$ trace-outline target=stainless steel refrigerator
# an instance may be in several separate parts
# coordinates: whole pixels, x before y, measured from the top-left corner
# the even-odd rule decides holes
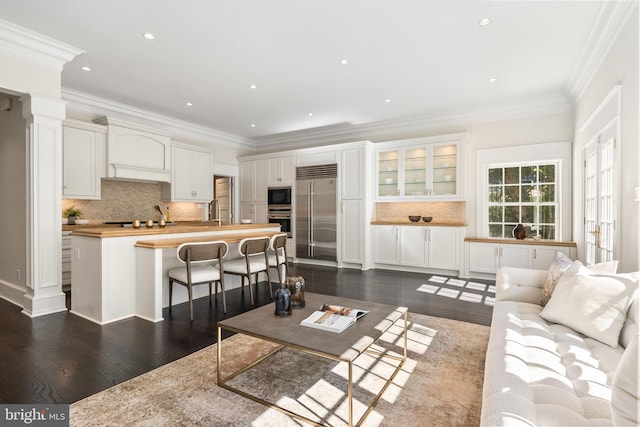
[[[336,248],[336,202],[337,164],[325,165],[301,167],[296,168],[296,257],[320,260],[337,261]]]

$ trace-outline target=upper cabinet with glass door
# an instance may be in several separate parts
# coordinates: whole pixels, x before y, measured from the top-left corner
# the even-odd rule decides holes
[[[376,170],[377,194],[377,199],[446,199],[459,198],[463,196],[460,164],[461,160],[461,150],[464,134],[454,134],[441,136],[380,143],[377,153],[377,166]]]

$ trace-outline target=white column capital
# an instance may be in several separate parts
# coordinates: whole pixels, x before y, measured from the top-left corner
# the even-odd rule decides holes
[[[22,114],[25,119],[32,120],[36,117],[40,117],[57,120],[63,120],[66,116],[66,102],[59,99],[37,94],[26,94],[20,98],[23,106]]]

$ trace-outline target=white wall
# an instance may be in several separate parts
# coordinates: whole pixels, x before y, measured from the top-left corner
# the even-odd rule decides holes
[[[0,111],[0,200],[0,223],[4,225],[2,232],[2,251],[0,255],[0,281],[13,287],[18,287],[26,291],[26,284],[27,268],[26,264],[27,244],[27,221],[25,193],[26,189],[26,155],[25,122],[22,116],[22,105],[16,97],[10,97],[13,107],[8,111]],[[7,95],[0,94],[0,99],[8,98]],[[16,271],[20,269],[20,279]]]
[[[620,156],[620,199],[618,228],[620,232],[619,271],[624,272],[640,270],[640,255],[638,247],[640,242],[639,217],[639,204],[635,199],[635,188],[640,185],[639,111],[638,60],[639,47],[638,42],[638,9],[636,9],[607,56],[577,102],[575,108],[574,183],[574,238],[578,244],[578,258],[582,259],[584,255],[581,251],[583,242],[582,231],[583,208],[582,203],[582,168],[580,164],[582,157],[582,151],[590,136],[579,131],[596,108],[616,85],[621,85],[621,138],[618,148]]]

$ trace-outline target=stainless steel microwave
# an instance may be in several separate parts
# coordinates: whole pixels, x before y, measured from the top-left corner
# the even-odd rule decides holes
[[[273,188],[268,188],[268,206],[278,206],[276,205],[285,206],[291,206],[291,187],[275,187]]]

